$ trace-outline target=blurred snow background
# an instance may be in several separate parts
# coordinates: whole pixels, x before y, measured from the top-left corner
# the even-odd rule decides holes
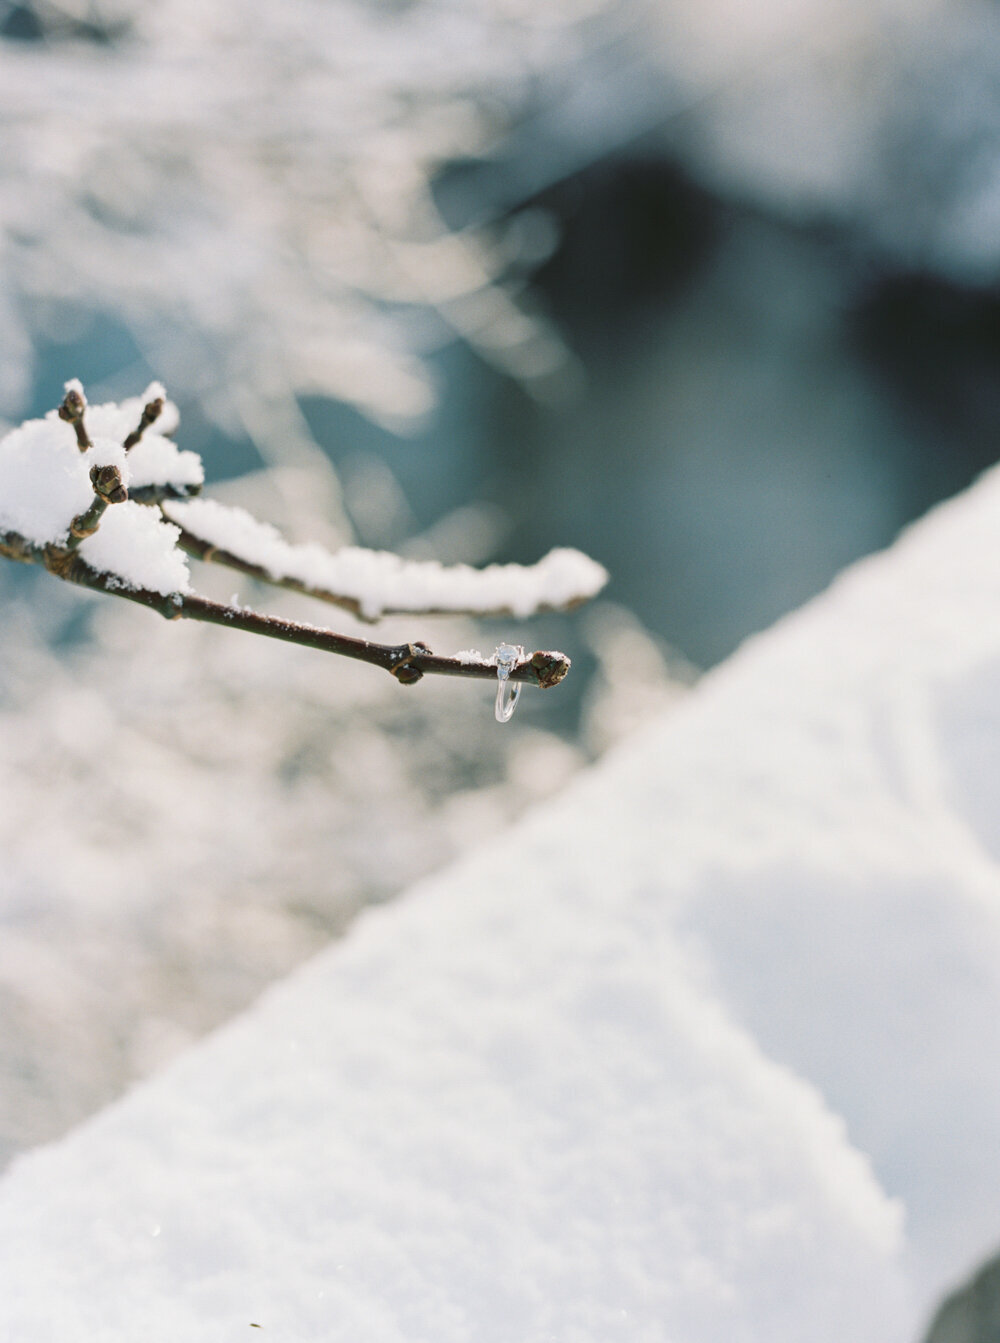
[[[177,630],[26,573],[0,573],[0,1017],[0,1153],[57,1134],[246,1001],[352,917],[559,788],[574,770],[681,693],[694,665],[712,664],[997,457],[1000,233],[1000,14],[987,0],[859,3],[599,0],[232,3],[40,1],[0,4],[0,415],[11,423],[56,404],[64,378],[79,374],[93,400],[129,394],[161,376],[182,405],[181,444],[203,452],[210,480],[301,539],[358,540],[452,560],[534,559],[552,544],[579,545],[614,572],[608,604],[522,630],[404,622],[386,633],[458,648],[512,638],[565,648],[577,665],[564,692],[524,700],[510,732],[498,732],[476,687],[399,687],[363,670],[211,630]],[[271,607],[305,615],[301,602],[268,599]]]
[[[29,1343],[67,1332],[128,1343],[151,1322],[151,1341],[238,1339],[251,1322],[289,1343],[316,1343],[347,1332],[362,1343],[407,1343],[416,1338],[708,1343],[914,1343],[944,1290],[996,1243],[1000,1112],[1000,905],[998,901],[1000,468],[717,667],[678,705],[574,779],[561,795],[376,911],[230,1023],[60,1142],[20,1158],[0,1184],[0,1334]],[[933,1343],[993,1343],[986,1275],[962,1309],[947,1307],[933,1328]]]
[[[552,245],[551,228],[514,222],[490,234],[452,230],[439,219],[430,184],[440,163],[487,152],[532,102],[545,71],[576,66],[588,48],[586,5],[553,6],[538,17],[520,5],[179,5],[6,7],[0,57],[4,135],[0,197],[4,273],[0,399],[9,419],[43,408],[53,381],[80,367],[93,398],[138,386],[144,368],[170,369],[183,403],[182,442],[198,441],[216,475],[240,476],[223,493],[302,538],[408,540],[410,553],[484,561],[508,526],[498,506],[467,496],[420,536],[391,471],[358,455],[339,474],[312,435],[300,399],[335,398],[398,430],[428,417],[436,394],[429,356],[460,334],[479,357],[539,396],[555,395],[573,360],[547,320],[517,307],[525,262]],[[360,906],[383,899],[557,790],[580,764],[665,702],[690,676],[625,609],[605,602],[576,625],[596,664],[577,728],[556,733],[544,705],[525,702],[510,732],[498,733],[484,688],[426,682],[416,697],[366,669],[197,629],[183,634],[21,572],[5,574],[0,683],[0,1017],[0,1157],[59,1133],[247,1002],[268,982],[330,939]],[[383,626],[385,638],[431,637],[439,648],[492,644],[515,633],[449,623],[438,637],[409,621]],[[272,609],[322,620],[305,602],[256,593]],[[201,587],[228,598],[238,578],[208,573]]]

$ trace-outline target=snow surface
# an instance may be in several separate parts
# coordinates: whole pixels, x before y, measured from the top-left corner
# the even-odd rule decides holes
[[[198,455],[180,451],[168,440],[154,434],[127,455],[121,441],[137,424],[144,400],[136,399],[86,408],[85,421],[93,446],[81,453],[72,427],[52,411],[43,420],[27,421],[0,440],[0,530],[13,531],[39,545],[66,543],[73,519],[86,511],[95,497],[89,474],[94,466],[116,465],[126,486],[157,483],[200,484],[203,476]],[[143,588],[166,594],[190,591],[187,558],[175,545],[180,531],[150,508],[129,501],[108,507],[96,532],[80,545],[80,555],[95,568],[111,575],[122,587]],[[72,379],[65,386],[83,396],[80,380]],[[162,394],[162,385],[153,383],[145,397]]]
[[[493,564],[478,570],[466,565],[445,566],[435,561],[405,560],[393,553],[346,546],[333,554],[316,544],[290,545],[273,526],[258,521],[244,510],[204,499],[166,503],[165,514],[202,539],[266,570],[275,579],[291,578],[314,590],[331,592],[357,602],[362,616],[373,620],[386,612],[455,611],[479,612],[506,611],[521,618],[541,609],[558,608],[592,597],[606,584],[608,576],[603,567],[580,552],[569,548],[555,548],[533,566]]]
[[[179,529],[162,518],[157,510],[130,500],[109,508],[102,517],[99,530],[81,544],[79,554],[95,569],[113,576],[122,586],[167,594],[189,592],[191,588],[187,557],[176,545]]]
[[[554,735],[558,695],[526,688],[517,715],[502,733],[493,719],[494,683],[426,676],[415,695],[365,664],[195,621],[166,622],[133,604],[83,592],[39,575],[26,601],[4,595],[0,670],[0,1170],[19,1152],[61,1135],[255,1000],[265,988],[343,932],[362,907],[387,901],[555,793],[584,761],[583,750]],[[636,685],[638,625],[602,602],[575,621],[581,641],[595,623],[590,659],[598,666],[583,707],[580,740],[606,741],[678,692],[648,635],[646,676]],[[308,619],[313,603],[279,588],[268,608],[284,619]],[[274,492],[273,480],[244,480],[226,489],[255,510]],[[51,636],[87,612],[91,638],[52,648]],[[479,630],[460,620],[452,625],[455,646],[483,645]],[[391,622],[381,632],[389,643],[403,643],[416,633],[409,619]],[[229,597],[230,571],[208,568],[212,596]],[[336,620],[343,632],[363,636],[366,628],[345,611]],[[616,657],[626,648],[631,678],[620,684]]]
[[[168,399],[162,383],[153,381],[141,396],[128,397],[119,402],[88,404],[85,419],[89,435],[96,444],[98,437],[110,439],[120,444],[138,427],[145,406],[154,399],[164,400],[163,408],[155,423],[155,428],[147,429],[140,440],[127,454],[130,486],[135,489],[156,485],[173,485],[179,487],[200,487],[204,481],[204,470],[200,456],[196,453],[179,449],[169,437],[179,427],[179,415],[176,405]],[[83,396],[83,389],[79,380],[75,379],[65,385],[67,390],[74,386]]]
[[[108,437],[92,436],[92,443],[84,458],[89,468],[96,466],[100,467],[113,466],[118,469],[123,484],[127,489],[131,479],[128,454],[126,453],[121,441]]]
[[[157,433],[163,435],[172,433],[178,427],[179,417],[176,405],[167,398],[166,390],[160,381],[152,381],[141,395],[126,398],[119,402],[88,404],[86,410],[86,422],[91,436],[102,435],[121,442],[139,426],[145,406],[154,400],[159,399],[164,402],[163,408],[155,423]],[[84,389],[79,379],[74,379],[64,385],[67,392],[74,387],[80,395],[84,395]]]
[[[86,407],[85,422],[92,446],[85,454],[79,450],[73,428],[53,410],[43,419],[27,421],[0,439],[0,530],[12,530],[38,544],[65,542],[72,519],[88,509],[95,494],[88,475],[93,466],[117,465],[126,488],[154,485],[200,486],[205,478],[199,455],[181,450],[163,435],[149,432],[127,455],[122,445],[126,436],[137,427],[142,408],[152,396],[164,394],[160,383],[152,383],[143,398]],[[167,402],[163,411],[164,428],[177,425],[176,408]],[[79,379],[70,379],[64,387],[84,395]]]
[[[201,458],[197,453],[179,449],[175,443],[161,434],[147,430],[140,441],[128,453],[131,487],[135,489],[155,485],[172,485],[182,487],[200,487],[204,481],[204,471]]]
[[[228,1340],[255,1323],[286,1341],[647,1340],[654,1343],[891,1343],[913,1339],[937,1297],[1000,1239],[1000,1075],[1000,545],[1000,469],[964,497],[935,511],[886,554],[855,566],[816,602],[749,644],[662,719],[507,834],[377,912],[239,1019],[60,1144],[21,1159],[0,1187],[0,1337],[42,1343],[51,1338]]]
[[[0,1201],[0,1333],[27,1343],[62,1335],[111,1340],[218,1340],[244,1338],[251,1322],[287,1343],[339,1339],[364,1343],[659,1340],[801,1343],[806,1320],[814,1343],[898,1339],[902,1308],[893,1258],[900,1218],[815,1092],[772,1063],[691,981],[653,901],[622,901],[620,890],[552,870],[545,853],[555,837],[544,824],[470,860],[396,907],[368,916],[354,934],[175,1067],[57,1147],[21,1161],[3,1185]]]
[[[79,451],[71,425],[54,418],[26,422],[0,440],[0,530],[13,531],[38,544],[66,541],[71,521],[90,506],[95,494],[89,478],[91,462]]]

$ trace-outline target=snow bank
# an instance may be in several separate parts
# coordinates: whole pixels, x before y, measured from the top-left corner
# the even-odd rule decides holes
[[[906,1203],[910,1278],[922,1310],[999,1242],[1000,1080],[1000,625],[1000,474],[994,469],[968,494],[934,511],[887,553],[852,567],[825,595],[750,644],[702,684],[683,709],[585,783],[577,805],[594,823],[582,827],[571,862],[586,864],[591,851],[625,867],[625,884],[670,904],[691,963],[701,961],[706,982],[768,1053],[814,1083],[846,1119],[851,1139],[870,1156],[884,1189]],[[656,834],[655,847],[635,839]]]
[[[251,1323],[295,1343],[342,1337],[364,1343],[537,1340],[808,1343],[910,1340],[938,1292],[999,1238],[1000,1018],[1000,471],[936,512],[886,554],[857,566],[814,604],[747,646],[662,721],[504,837],[377,913],[247,1014],[61,1144],[20,1160],[0,1188],[0,1335],[26,1343],[73,1335],[108,1342],[244,1338]]]
[[[0,1334],[27,1343],[65,1334],[111,1341],[244,1338],[251,1323],[294,1343],[344,1338],[357,1343],[655,1339],[801,1343],[805,1320],[816,1343],[903,1338],[892,1263],[899,1218],[814,1092],[768,1061],[688,979],[655,903],[549,870],[549,831],[533,826],[417,890],[402,904],[367,916],[354,933],[176,1066],[58,1146],[21,1161],[4,1184],[0,1218]]]
[[[995,1190],[1000,1179],[1000,1085],[994,1065],[1000,1051],[1000,652],[1000,475],[994,470],[966,496],[935,511],[887,553],[854,567],[821,598],[753,642],[704,682],[678,713],[606,763],[573,798],[581,821],[566,861],[582,870],[599,859],[627,890],[647,892],[665,905],[705,983],[769,1053],[815,1083],[847,1121],[851,1139],[870,1155],[885,1190],[905,1201],[914,1299],[922,1310],[1000,1240]]]

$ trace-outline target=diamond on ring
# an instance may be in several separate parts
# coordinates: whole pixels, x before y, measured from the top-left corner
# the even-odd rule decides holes
[[[495,707],[495,716],[498,722],[508,722],[512,716],[520,695],[521,687],[519,683],[512,686],[508,683],[510,675],[524,657],[524,650],[522,646],[516,646],[504,643],[497,647],[495,657],[497,668],[498,684]]]

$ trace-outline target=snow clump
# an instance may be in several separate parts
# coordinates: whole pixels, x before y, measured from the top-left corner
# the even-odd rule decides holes
[[[389,612],[457,611],[479,613],[508,610],[513,616],[527,616],[537,611],[571,605],[596,595],[608,580],[607,570],[581,552],[567,548],[554,549],[535,565],[495,564],[479,570],[465,564],[446,566],[436,561],[407,561],[392,553],[346,546],[333,555],[316,544],[290,545],[275,528],[258,521],[244,510],[225,506],[214,501],[198,499],[168,504],[167,515],[217,549],[226,551],[266,571],[275,581],[291,580],[313,590],[332,592],[355,603],[364,618],[374,620]]]

